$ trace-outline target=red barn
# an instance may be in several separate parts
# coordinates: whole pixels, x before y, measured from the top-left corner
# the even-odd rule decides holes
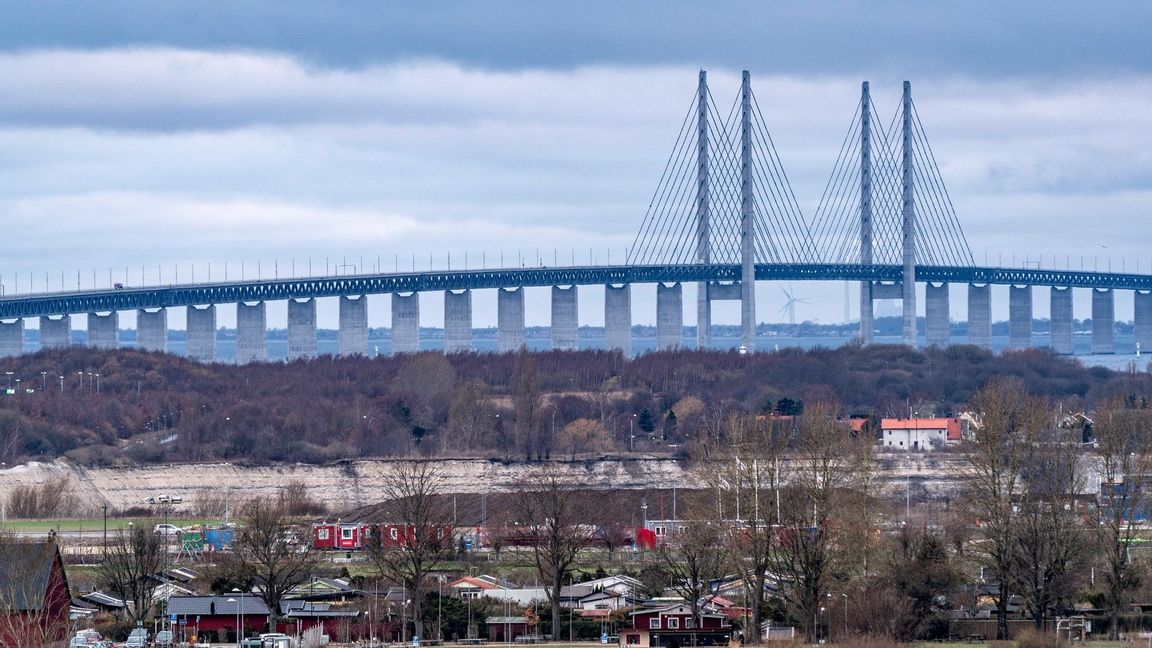
[[[53,646],[64,646],[68,639],[71,596],[58,547],[54,541],[42,542],[0,542],[0,645],[10,648]]]

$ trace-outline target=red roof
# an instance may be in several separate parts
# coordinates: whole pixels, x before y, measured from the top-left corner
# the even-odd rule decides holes
[[[893,419],[884,418],[881,424],[882,430],[938,430],[943,429],[947,431],[947,440],[952,441],[959,441],[961,437],[961,423],[959,418],[927,418]]]

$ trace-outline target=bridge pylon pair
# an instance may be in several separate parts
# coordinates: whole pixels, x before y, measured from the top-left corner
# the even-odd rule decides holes
[[[902,265],[900,281],[860,283],[861,338],[871,343],[874,329],[873,305],[876,299],[902,300],[902,339],[913,346],[916,341],[916,267],[920,265],[972,267],[972,256],[912,101],[910,82],[905,82],[900,107],[887,126],[877,118],[867,82],[862,83],[861,100],[811,224],[803,217],[751,87],[749,72],[743,71],[740,93],[723,118],[709,91],[706,72],[701,70],[693,108],[689,111],[641,228],[629,252],[628,263],[643,265],[701,264],[740,266],[739,278],[729,282],[700,282],[697,299],[697,343],[702,349],[711,345],[711,302],[723,299],[740,299],[742,346],[755,349],[756,310],[754,287],[758,264],[817,264]]]

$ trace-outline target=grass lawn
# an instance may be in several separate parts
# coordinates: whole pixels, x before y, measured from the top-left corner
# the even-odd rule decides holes
[[[61,532],[85,532],[102,531],[104,527],[102,518],[92,519],[82,518],[76,519],[29,520],[6,520],[0,524],[0,530],[11,532],[26,533],[47,532],[54,530]],[[137,526],[143,524],[150,528],[155,524],[163,521],[163,518],[109,518],[107,522],[109,531],[128,528],[130,524]],[[190,519],[183,518],[179,519],[170,519],[169,523],[183,527],[195,524],[219,524],[219,520]]]

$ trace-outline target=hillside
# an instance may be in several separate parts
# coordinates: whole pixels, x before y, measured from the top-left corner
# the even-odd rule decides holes
[[[296,462],[321,465],[348,459],[421,455],[507,459],[530,459],[632,451],[665,456],[682,455],[697,439],[720,437],[726,419],[733,414],[799,410],[803,401],[817,396],[837,398],[846,414],[880,416],[955,411],[992,375],[1017,375],[1030,390],[1070,410],[1085,409],[1104,396],[1149,393],[1149,374],[1112,372],[1036,350],[995,354],[968,346],[918,352],[898,346],[848,347],[834,349],[788,350],[744,356],[729,352],[678,351],[646,354],[633,359],[603,351],[443,355],[431,353],[369,359],[324,357],[308,361],[238,366],[196,363],[166,354],[75,348],[4,359],[0,364],[16,392],[0,398],[0,462],[7,464],[64,457],[82,466],[226,461],[252,465]]]

